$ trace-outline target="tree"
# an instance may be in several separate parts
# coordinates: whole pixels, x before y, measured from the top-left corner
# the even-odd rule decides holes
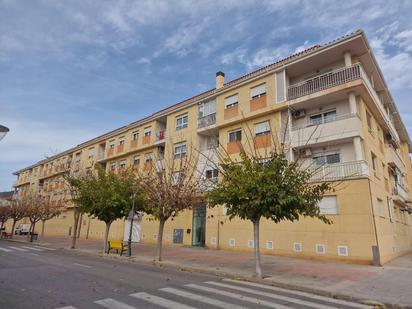
[[[197,176],[197,159],[195,151],[191,151],[188,155],[186,152],[172,158],[155,158],[156,165],[151,162],[146,162],[145,170],[139,172],[139,180],[144,191],[145,205],[145,212],[153,217],[154,219],[159,221],[159,225],[157,239],[157,251],[156,255],[159,262],[162,258],[162,245],[164,226],[168,219],[177,215],[182,211],[191,208],[199,197],[197,192],[199,187],[199,180]]]
[[[5,223],[7,222],[11,215],[10,207],[10,203],[9,201],[5,202],[0,201],[0,221],[1,225],[0,227],[0,231],[2,231]]]
[[[64,208],[61,200],[53,200],[49,198],[51,197],[48,197],[44,199],[42,206],[40,210],[40,220],[42,221],[41,238],[44,238],[45,222],[47,221],[58,215],[62,212]]]
[[[31,224],[30,226],[29,233],[29,238],[30,242],[33,242],[33,239],[35,228],[36,223],[40,221],[41,217],[42,209],[44,201],[44,197],[39,194],[37,194],[31,193],[26,196],[25,200],[25,216],[27,216]]]
[[[12,219],[13,220],[11,232],[11,237],[13,237],[16,223],[25,217],[27,210],[27,197],[25,196],[19,196],[13,199],[12,200],[10,206],[10,219]]]
[[[318,205],[324,194],[332,188],[329,182],[314,183],[309,180],[317,169],[305,168],[297,161],[292,162],[288,160],[284,143],[279,143],[274,136],[269,137],[274,145],[270,151],[258,149],[254,141],[247,141],[245,147],[239,144],[240,150],[239,160],[235,160],[225,152],[220,151],[220,161],[219,170],[221,177],[220,181],[209,191],[205,193],[210,207],[225,205],[229,219],[236,217],[251,221],[253,225],[255,265],[257,277],[262,277],[259,242],[259,228],[262,217],[277,223],[284,221],[295,221],[302,217],[313,217],[318,218],[329,225],[331,221],[321,214]]]
[[[81,177],[71,176],[68,179],[70,185],[75,193],[72,197],[72,201],[79,207],[79,211],[90,215],[104,222],[106,226],[105,228],[103,252],[106,253],[109,233],[111,224],[118,219],[124,218],[128,213],[131,208],[132,202],[134,197],[137,209],[141,209],[143,205],[141,198],[141,192],[138,185],[136,177],[131,170],[127,170],[117,173],[110,171],[106,171],[99,165],[95,165],[95,171],[86,175]]]

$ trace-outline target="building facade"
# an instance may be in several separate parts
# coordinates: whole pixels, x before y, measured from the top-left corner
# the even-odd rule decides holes
[[[318,45],[226,83],[222,72],[216,73],[216,84],[214,88],[155,113],[150,116],[83,143],[71,149],[16,172],[17,180],[14,186],[19,195],[36,189],[56,199],[65,199],[67,195],[62,174],[68,170],[75,172],[90,169],[95,162],[110,170],[119,170],[131,166],[135,169],[146,169],[167,157],[180,157],[195,148],[218,164],[218,158],[213,158],[213,150],[220,145],[229,155],[238,156],[240,145],[252,140],[256,148],[269,149],[275,145],[269,135],[284,136],[289,159],[318,167],[312,181],[333,181],[337,183],[336,191],[325,196],[320,204],[321,211],[333,221],[333,225],[327,225],[316,219],[305,218],[295,222],[274,223],[266,221],[261,224],[261,246],[263,253],[349,261],[361,263],[383,263],[412,250],[412,222],[410,196],[412,171],[409,153],[412,149],[410,139],[363,31],[358,31],[324,45]],[[254,249],[252,224],[238,219],[228,220],[224,207],[209,209],[202,202],[191,210],[183,212],[165,225],[165,244],[202,246],[245,251]],[[65,236],[72,234],[73,215],[69,205],[68,211],[46,223],[46,234]],[[157,238],[157,222],[151,221],[144,215],[136,221],[134,240],[145,242],[155,242]],[[84,215],[78,232],[80,237],[103,238],[104,224]],[[110,237],[122,239],[129,229],[129,222],[119,220],[113,224]],[[213,179],[218,178],[218,171],[201,160],[197,164],[202,165],[203,177]]]

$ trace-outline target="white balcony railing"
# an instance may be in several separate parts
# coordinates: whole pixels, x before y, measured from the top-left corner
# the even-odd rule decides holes
[[[318,181],[330,181],[350,179],[356,178],[360,178],[369,176],[369,169],[366,161],[353,161],[351,162],[347,162],[327,165],[319,166],[315,166],[310,168],[313,174],[311,180],[315,182]]]
[[[198,120],[198,128],[203,128],[212,125],[216,123],[216,113],[213,113],[206,116],[202,117],[201,116]]]
[[[329,88],[352,81],[361,78],[361,69],[360,64],[356,64],[349,67],[342,68],[323,74],[317,76],[299,83],[288,86],[288,100],[290,100],[323,90]]]
[[[385,144],[385,154],[386,160],[389,164],[393,164],[399,168],[403,173],[404,171],[405,165],[402,158],[401,157],[397,150],[390,144]]]
[[[395,186],[393,188],[393,193],[394,195],[398,195],[403,199],[406,201],[410,200],[409,199],[409,197],[408,193],[404,187],[399,183],[395,183]]]

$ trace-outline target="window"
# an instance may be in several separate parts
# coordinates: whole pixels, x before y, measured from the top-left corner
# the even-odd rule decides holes
[[[238,94],[234,94],[236,95],[233,95],[229,97],[225,98],[225,108],[230,108],[234,107],[238,105]]]
[[[389,216],[390,222],[394,222],[394,217],[393,208],[392,199],[389,197],[387,197],[388,214]]]
[[[144,136],[151,136],[151,127],[147,127],[149,128],[145,128],[144,131]]]
[[[372,152],[371,151],[372,166],[375,173],[376,175],[377,171],[377,156]]]
[[[94,151],[95,153],[94,148],[95,147],[92,147],[88,149],[88,159],[92,159],[94,156]]]
[[[120,138],[119,139],[119,145],[124,145],[125,143],[125,139],[126,138],[122,137]]]
[[[217,179],[218,175],[218,169],[209,169],[211,170],[206,170],[205,177],[206,175],[206,179],[213,180]]]
[[[133,160],[133,165],[139,165],[140,163],[140,155],[136,155]]]
[[[176,130],[180,130],[186,128],[187,128],[188,124],[188,116],[186,113],[185,115],[177,116],[176,119]]]
[[[269,134],[270,132],[270,126],[269,121],[264,121],[266,122],[260,122],[262,123],[255,124],[255,134],[256,136]]]
[[[109,148],[112,149],[116,146],[115,145],[114,140],[111,140],[109,143]]]
[[[145,156],[145,162],[148,163],[152,162],[152,153],[147,153]]]
[[[334,110],[332,111],[325,112],[323,113],[317,114],[310,116],[310,124],[315,125],[336,121],[336,110]]]
[[[127,161],[124,160],[120,161],[119,165],[120,169],[125,169],[126,167],[126,162]]]
[[[113,162],[113,164],[112,162],[110,168],[112,172],[113,171],[116,169],[116,163]]]
[[[174,145],[174,158],[176,159],[184,157],[186,154],[186,143],[179,143]]]
[[[139,132],[133,132],[132,135],[132,140],[138,140],[139,136]]]
[[[251,88],[251,98],[254,99],[258,98],[262,96],[266,95],[266,84],[261,84],[261,85]]]
[[[370,132],[372,132],[372,118],[371,114],[367,111],[366,112],[366,119],[369,133]]]
[[[331,154],[323,154],[317,155],[313,157],[313,162],[314,160],[315,165],[320,166],[327,164],[332,164],[339,163],[340,161],[340,154],[338,153],[335,153]]]
[[[320,214],[336,214],[338,213],[337,204],[337,196],[324,196],[320,202],[319,202],[318,206],[320,210]]]
[[[212,101],[205,102],[199,105],[198,116],[199,118],[203,117],[216,113],[216,101],[214,100],[210,100]]]
[[[175,185],[181,184],[183,182],[184,174],[182,172],[178,171],[179,172],[173,172],[172,177],[172,184]]]
[[[229,132],[229,143],[231,143],[241,141],[241,130],[239,130],[241,129]]]

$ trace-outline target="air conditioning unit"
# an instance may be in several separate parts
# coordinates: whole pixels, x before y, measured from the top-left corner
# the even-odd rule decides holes
[[[312,155],[312,152],[310,148],[304,148],[306,149],[301,149],[299,150],[299,154],[303,157],[308,157]]]
[[[306,112],[303,108],[302,110],[299,110],[292,112],[292,117],[296,119],[305,117],[306,116]]]

